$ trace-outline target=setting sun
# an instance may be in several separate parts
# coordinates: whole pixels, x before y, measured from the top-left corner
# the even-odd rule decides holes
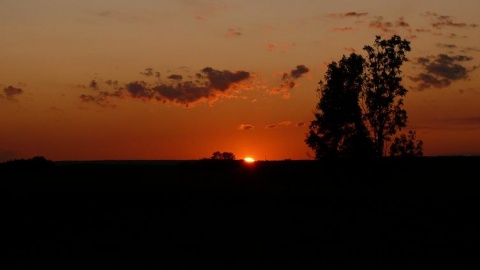
[[[247,157],[243,159],[245,160],[244,161],[248,163],[253,163],[256,161],[251,157]]]

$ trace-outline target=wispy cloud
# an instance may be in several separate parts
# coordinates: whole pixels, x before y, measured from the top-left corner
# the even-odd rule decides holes
[[[344,19],[353,18],[357,19],[353,22],[358,26],[367,26],[367,27],[375,30],[379,30],[386,33],[396,33],[396,31],[401,29],[411,33],[412,31],[410,24],[406,21],[405,17],[398,17],[395,21],[388,20],[382,16],[371,16],[366,12],[348,12],[346,13],[337,13],[329,14],[329,18],[337,18]],[[360,30],[360,28],[351,26],[345,26],[341,27],[337,27],[333,28],[333,31],[341,32],[345,32],[354,31]],[[364,17],[360,21],[359,17]]]
[[[440,48],[452,49],[456,49],[457,47],[457,45],[453,44],[437,43],[436,46]]]
[[[446,27],[467,28],[475,28],[479,25],[472,23],[467,23],[454,21],[452,17],[444,15],[440,15],[434,12],[425,12],[424,15],[431,18],[432,20],[431,24],[434,28],[439,29],[445,28]]]
[[[357,31],[359,30],[359,28],[349,27],[336,27],[338,28],[333,28],[334,31],[341,32]]]
[[[436,46],[440,48],[447,49],[448,49],[451,51],[458,51],[462,53],[475,52],[480,52],[480,49],[475,47],[465,47],[459,46],[455,44],[443,43],[437,43]]]
[[[480,87],[476,86],[478,87],[473,87],[463,88],[459,89],[459,92],[463,94],[464,93],[469,92],[467,93],[472,93],[476,95],[480,95]]]
[[[284,53],[288,52],[294,48],[295,47],[295,43],[280,43],[270,42],[266,44],[265,47],[269,52],[277,52]]]
[[[277,128],[281,126],[289,126],[291,123],[291,121],[284,121],[274,124],[270,124],[265,127],[265,129],[272,129]]]
[[[374,20],[369,23],[369,27],[371,28],[380,30],[384,32],[393,32],[392,28],[394,27],[394,23],[393,23],[389,21],[385,21],[384,17],[380,16],[376,16]]]

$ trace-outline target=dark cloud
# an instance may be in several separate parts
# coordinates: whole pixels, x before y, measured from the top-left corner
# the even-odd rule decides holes
[[[436,56],[421,57],[416,60],[416,64],[421,65],[424,71],[414,77],[410,77],[411,80],[418,83],[419,91],[428,88],[442,88],[448,86],[453,82],[458,80],[467,79],[470,72],[474,70],[475,66],[469,70],[462,64],[473,59],[472,57],[464,55],[455,55],[451,56],[446,54],[440,54]]]
[[[267,129],[273,129],[278,127],[277,124],[270,124],[272,125],[268,125],[264,128]]]
[[[114,108],[117,106],[109,102],[109,97],[113,96],[107,92],[101,92],[96,95],[89,95],[83,94],[79,96],[80,100],[85,103],[92,103],[97,105],[101,107],[110,108]]]
[[[110,86],[118,86],[118,82],[119,84],[118,80],[114,80],[108,79],[110,80],[105,81],[106,84]]]
[[[250,124],[241,124],[239,127],[240,130],[253,130],[254,128],[254,126]]]
[[[153,76],[154,74],[154,70],[151,68],[147,68],[142,72],[139,73],[146,76]]]
[[[414,77],[410,77],[411,80],[417,83],[418,83],[418,90],[422,90],[433,87],[434,88],[442,88],[450,85],[451,81],[447,79],[443,78],[437,78],[437,77],[430,74],[425,73],[421,73]]]
[[[301,121],[296,123],[296,127],[304,127],[308,124],[305,123],[307,122]]]
[[[10,85],[10,86],[4,88],[4,92],[7,98],[14,98],[14,97],[23,93],[23,90],[20,88],[15,87]]]
[[[346,17],[359,17],[368,15],[368,13],[366,12],[359,12],[361,13],[353,12],[348,12],[343,15]]]
[[[211,87],[217,90],[224,91],[228,89],[232,84],[239,82],[246,79],[250,77],[250,73],[243,71],[232,72],[227,70],[219,71],[221,70],[216,70],[210,67],[207,67],[202,70],[202,74],[206,74],[208,80]]]
[[[200,101],[213,101],[222,96],[227,96],[232,94],[229,90],[244,86],[247,88],[243,83],[251,77],[251,73],[244,71],[238,71],[218,70],[210,67],[206,67],[196,74],[194,80],[182,81],[183,75],[173,74],[167,77],[169,80],[165,82],[159,81],[154,84],[151,84],[145,81],[135,81],[127,83],[124,87],[119,87],[118,84],[106,84],[114,90],[110,91],[101,91],[94,95],[81,95],[80,99],[84,102],[94,103],[101,106],[110,106],[109,99],[114,97],[119,98],[130,98],[146,100],[153,100],[163,102],[171,102],[182,105],[188,106],[193,103]]]
[[[463,66],[457,63],[460,62],[469,61],[473,58],[467,56],[461,55],[453,56],[449,56],[445,54],[440,54],[431,62],[427,63],[426,68],[429,73],[451,80],[456,80],[463,79],[467,78],[467,69]]]
[[[3,90],[4,95],[1,95],[0,93],[0,98],[5,98],[10,101],[17,101],[16,97],[24,93],[23,89],[10,85],[6,87]]]
[[[356,18],[366,16],[369,14],[366,12],[347,12],[345,13],[334,13],[330,14],[330,17],[340,17],[338,18],[351,17]]]
[[[305,74],[309,72],[309,68],[304,65],[297,65],[297,67],[289,72],[289,73],[284,72],[281,76],[282,81],[280,86],[272,89],[270,92],[273,94],[282,94],[284,98],[290,98],[290,92],[288,91],[296,86],[296,81],[300,78]]]
[[[409,28],[410,26],[410,24],[405,21],[404,17],[399,17],[395,23],[396,26],[405,28]]]
[[[168,76],[168,79],[179,81],[180,81],[184,78],[183,77],[182,75],[175,74],[171,74],[173,75]]]
[[[151,99],[153,98],[155,94],[153,90],[149,87],[147,83],[143,81],[135,81],[127,84],[126,84],[125,88],[128,93],[134,98],[147,99]]]
[[[291,70],[290,74],[292,78],[298,79],[299,78],[304,74],[309,72],[309,68],[308,68],[304,65],[298,65],[295,70]]]
[[[145,68],[145,70],[141,72],[139,72],[140,74],[148,77],[153,77],[151,76],[158,78],[160,78],[160,72],[156,71],[152,68]]]
[[[91,80],[91,82],[89,84],[89,88],[96,90],[98,89],[98,84],[95,80]]]

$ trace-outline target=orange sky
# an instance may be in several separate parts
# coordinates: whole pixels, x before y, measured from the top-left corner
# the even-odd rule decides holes
[[[0,161],[41,155],[52,160],[158,159],[197,159],[210,156],[215,150],[233,152],[237,158],[251,156],[257,159],[308,159],[311,152],[304,141],[318,98],[316,91],[318,81],[323,79],[327,64],[352,51],[363,54],[362,46],[372,44],[376,35],[387,37],[396,34],[411,41],[410,61],[403,66],[404,84],[409,91],[405,99],[408,118],[407,129],[417,130],[417,138],[424,141],[424,155],[480,155],[480,40],[479,1],[464,0],[456,1],[358,1],[349,0],[331,1],[221,1],[193,0],[173,1],[161,0],[123,1],[26,0],[0,1]]]

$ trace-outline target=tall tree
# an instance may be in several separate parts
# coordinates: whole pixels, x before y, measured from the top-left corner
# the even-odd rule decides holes
[[[324,77],[326,83],[320,82],[321,87],[317,90],[321,98],[316,107],[318,111],[315,115],[316,120],[311,122],[310,127],[310,131],[305,140],[308,146],[314,150],[316,159],[325,158],[347,158],[361,156],[372,151],[372,144],[368,136],[368,132],[362,120],[362,112],[359,103],[359,98],[364,82],[364,70],[365,60],[362,56],[352,53],[348,58],[344,55],[339,62],[331,62]]]
[[[385,146],[397,132],[406,126],[407,114],[403,107],[403,98],[408,91],[402,86],[401,67],[407,59],[405,54],[410,50],[410,42],[395,35],[388,39],[382,39],[377,35],[373,46],[363,46],[367,54],[367,59],[354,53],[348,57],[344,55],[340,61],[330,63],[324,78],[326,83],[320,82],[321,86],[317,91],[321,97],[316,107],[315,120],[310,122],[310,130],[305,140],[306,144],[314,150],[316,159],[324,158],[384,156]]]
[[[375,147],[377,157],[381,157],[385,155],[385,145],[391,140],[391,136],[406,126],[407,118],[407,112],[403,108],[404,102],[403,98],[407,93],[407,89],[402,86],[401,67],[404,62],[408,60],[405,53],[411,50],[409,41],[402,39],[397,34],[388,39],[383,39],[379,36],[376,36],[373,46],[364,46],[367,56],[364,88],[361,94],[364,117],[370,130]]]

